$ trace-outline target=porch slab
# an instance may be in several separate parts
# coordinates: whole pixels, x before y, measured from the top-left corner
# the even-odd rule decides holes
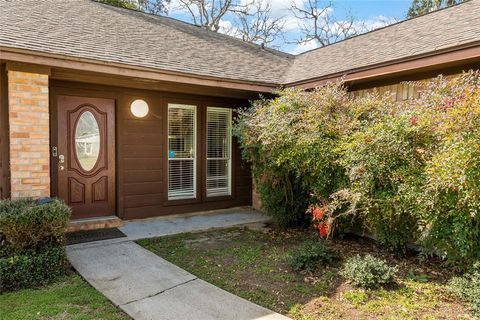
[[[109,216],[105,217],[91,218],[82,219],[78,219],[69,221],[66,232],[86,231],[91,230],[112,228],[116,228],[120,227],[124,225],[124,221],[115,216]]]
[[[214,229],[227,228],[235,226],[258,224],[263,224],[269,222],[271,218],[260,212],[248,207],[233,208],[195,213],[190,215],[183,215],[169,216],[139,220],[125,221],[125,225],[119,229],[126,234],[129,240],[134,240],[150,238],[189,232],[196,232]]]

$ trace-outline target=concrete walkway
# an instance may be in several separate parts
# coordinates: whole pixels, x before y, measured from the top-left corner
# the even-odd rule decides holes
[[[265,223],[271,220],[269,217],[253,209],[244,207],[237,207],[228,209],[202,212],[186,215],[180,215],[130,221],[127,221],[125,225],[119,229],[128,236],[128,240],[136,240],[188,232],[203,231],[218,228],[226,228],[234,226],[245,225],[259,223]]]
[[[128,223],[124,226],[122,231],[127,234],[128,238],[109,240],[67,246],[68,258],[76,270],[94,287],[133,318],[137,320],[190,320],[214,320],[243,319],[248,320],[259,319],[266,320],[289,319],[225,291],[202,280],[143,248],[131,240],[183,232],[206,230],[214,228],[265,222],[268,218],[256,212],[248,212],[237,209],[232,211],[213,212],[208,214],[188,217],[154,219]]]

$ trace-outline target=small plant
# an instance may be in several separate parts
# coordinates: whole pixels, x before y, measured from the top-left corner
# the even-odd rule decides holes
[[[450,280],[448,286],[449,290],[461,299],[470,303],[474,312],[478,315],[480,315],[480,261],[474,264],[471,272],[467,273],[461,277],[455,277]]]
[[[339,255],[332,249],[326,245],[324,241],[320,241],[307,241],[303,243],[300,247],[292,252],[289,256],[289,264],[295,271],[299,271],[303,270],[308,272],[312,272],[317,268],[319,263],[329,264],[338,259]]]
[[[348,291],[343,294],[343,298],[351,303],[354,307],[358,307],[363,304],[368,300],[368,296],[366,292],[361,290],[351,290],[353,291]]]
[[[397,272],[397,268],[389,266],[383,259],[376,258],[371,255],[367,255],[363,257],[358,255],[348,259],[340,273],[340,274],[356,286],[368,289],[375,289],[394,282],[394,278]]]

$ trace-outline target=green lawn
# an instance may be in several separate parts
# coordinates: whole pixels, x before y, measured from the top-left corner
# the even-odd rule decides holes
[[[5,320],[55,319],[62,320],[81,320],[100,319],[111,320],[132,319],[113,305],[100,293],[93,288],[77,275],[73,274],[61,278],[53,284],[42,288],[22,290],[6,294],[0,295],[0,319]]]
[[[357,239],[336,240],[330,244],[345,258],[359,253],[369,253],[384,258],[391,264],[398,265],[400,270],[395,288],[366,291],[355,288],[341,278],[338,273],[341,262],[333,266],[322,266],[312,274],[295,272],[288,266],[287,259],[289,253],[311,236],[301,232],[257,231],[237,228],[228,230],[178,235],[139,241],[142,246],[203,279],[224,289],[266,307],[297,319],[309,320],[314,319],[451,319],[473,319],[467,307],[447,292],[445,283],[451,275],[435,263],[419,264],[417,257],[398,258],[378,248],[373,243]]]

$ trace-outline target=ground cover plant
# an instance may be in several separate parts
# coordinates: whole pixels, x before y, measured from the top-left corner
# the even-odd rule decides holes
[[[358,255],[350,258],[346,261],[341,271],[341,275],[356,286],[367,289],[376,289],[394,283],[395,275],[397,271],[396,267],[389,266],[385,260],[379,259],[369,254],[363,257]]]
[[[480,258],[480,77],[478,72],[469,72],[453,78],[438,77],[432,81],[412,84],[420,93],[417,98],[400,102],[394,101],[389,94],[372,93],[356,98],[339,84],[330,84],[309,92],[295,89],[288,89],[277,92],[277,98],[254,101],[252,107],[240,113],[234,130],[242,147],[243,157],[251,163],[254,179],[265,211],[276,219],[281,226],[293,226],[304,225],[313,220],[321,235],[327,238],[347,232],[364,232],[371,235],[386,248],[398,254],[405,254],[409,245],[418,245],[424,258],[436,254],[455,267],[465,270]]]
[[[0,295],[1,320],[39,320],[43,319],[86,320],[94,320],[98,319],[107,320],[124,320],[132,319],[118,309],[107,300],[102,294],[97,291],[77,275],[70,273],[56,279],[53,283],[33,289],[24,289]]]
[[[66,269],[65,236],[65,231],[70,215],[70,208],[61,201],[53,200],[46,203],[40,203],[31,199],[24,199],[20,200],[0,200],[0,293],[13,290],[47,284],[65,273]]]
[[[302,230],[283,231],[266,229],[254,230],[243,228],[232,229],[176,235],[139,241],[140,245],[201,278],[230,292],[263,306],[297,319],[309,320],[320,319],[475,319],[466,303],[448,290],[448,279],[452,278],[451,272],[440,266],[437,261],[421,262],[414,256],[399,257],[383,249],[373,242],[360,238],[346,238],[326,241],[325,245],[342,259],[331,261],[318,260],[313,271],[295,270],[290,264],[291,254],[304,246],[318,240],[318,236]],[[386,261],[388,265],[397,267],[398,271],[395,276],[395,284],[384,288],[364,289],[352,284],[340,275],[346,261],[359,255],[363,257],[369,254]]]
[[[449,288],[451,292],[455,293],[458,297],[471,304],[474,312],[478,316],[480,316],[480,262],[475,263],[469,272],[465,272],[467,273],[460,277],[455,277],[450,280],[449,284]]]

